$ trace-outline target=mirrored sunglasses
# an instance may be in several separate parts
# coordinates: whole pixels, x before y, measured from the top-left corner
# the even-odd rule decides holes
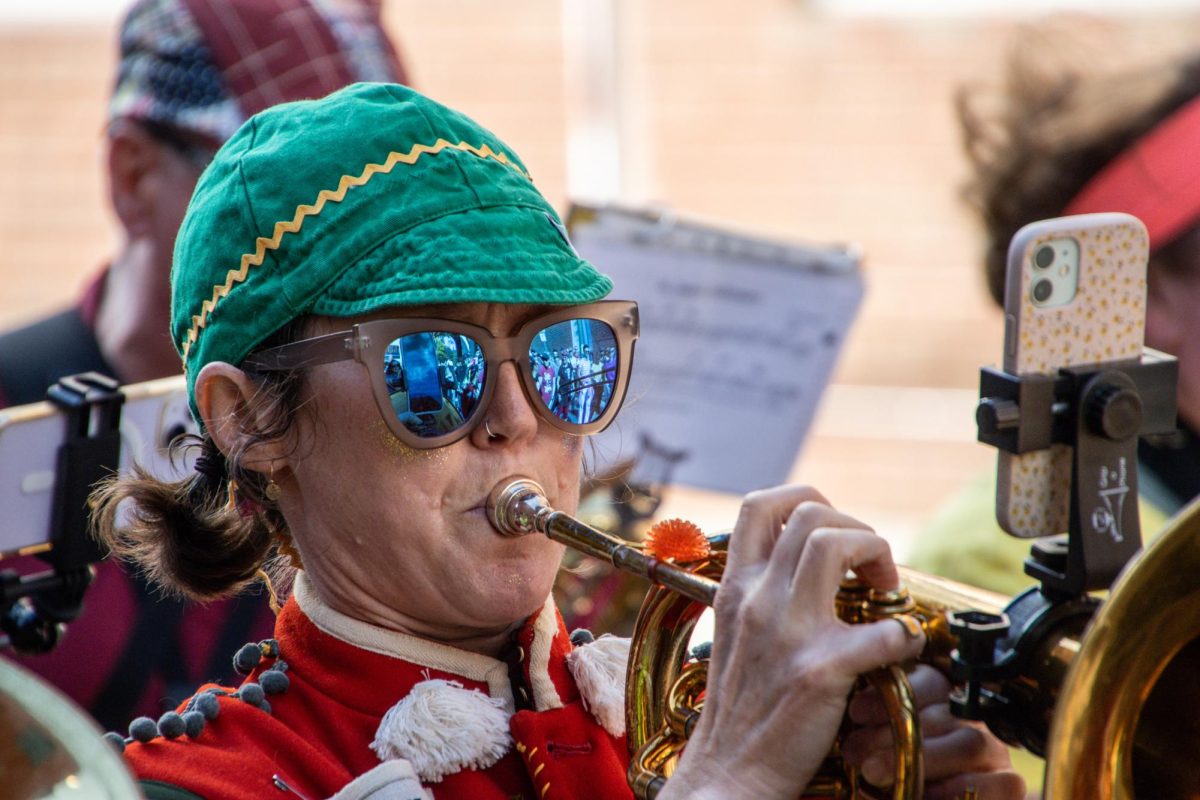
[[[461,439],[483,421],[501,363],[514,361],[532,407],[553,426],[569,433],[586,434],[599,432],[610,424],[624,399],[639,327],[637,303],[614,300],[567,307],[531,319],[511,337],[497,337],[481,326],[437,318],[395,318],[357,324],[350,329],[260,351],[249,355],[242,366],[256,372],[286,371],[352,359],[367,366],[377,405],[392,432],[407,445],[421,449],[441,447]]]

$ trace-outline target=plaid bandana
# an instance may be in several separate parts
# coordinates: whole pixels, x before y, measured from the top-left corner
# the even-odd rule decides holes
[[[405,82],[404,70],[381,25],[378,0],[140,0],[128,11],[120,35],[121,58],[115,87],[109,106],[109,121],[123,117],[155,123],[206,136],[218,142],[226,141],[249,116],[277,103],[323,96],[355,81]]]

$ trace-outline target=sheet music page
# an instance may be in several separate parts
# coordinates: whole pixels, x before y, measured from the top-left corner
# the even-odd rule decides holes
[[[784,244],[729,233],[699,225],[659,220],[623,210],[603,208],[576,216],[570,237],[578,252],[614,279],[613,297],[639,302],[642,335],[636,346],[633,374],[623,410],[611,427],[597,438],[598,469],[637,455],[636,480],[678,483],[739,494],[787,480],[863,293],[858,255],[849,248]]]

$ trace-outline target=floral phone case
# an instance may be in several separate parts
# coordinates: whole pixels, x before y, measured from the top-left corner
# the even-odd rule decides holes
[[[1144,225],[1136,217],[1118,212],[1064,217],[1034,222],[1018,231],[1011,243],[1008,257],[1005,304],[1006,315],[1004,369],[1012,375],[1055,374],[1062,367],[1138,360],[1142,352],[1145,317],[1148,239]],[[1068,530],[1073,449],[1066,445],[1053,445],[1049,449],[1019,454],[999,452],[996,513],[1000,526],[1015,537],[1030,538],[1059,534]],[[1066,301],[1070,256],[1073,251],[1077,257],[1073,295]]]

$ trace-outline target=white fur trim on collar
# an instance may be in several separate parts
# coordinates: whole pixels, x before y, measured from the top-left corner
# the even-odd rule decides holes
[[[593,642],[575,648],[567,657],[567,664],[579,689],[584,705],[604,728],[616,738],[625,734],[625,696],[626,672],[630,648],[630,639],[604,634]]]
[[[435,800],[433,793],[427,788],[422,786],[416,773],[411,764],[402,758],[383,762],[354,779],[328,800],[384,800],[384,798],[407,798],[411,800]]]
[[[491,697],[502,701],[506,710],[511,714],[515,707],[507,666],[503,661],[427,640],[378,627],[345,615],[331,608],[320,599],[310,580],[303,571],[299,571],[295,580],[293,593],[302,612],[322,631],[336,638],[366,650],[398,658],[411,663],[449,673],[471,680],[487,683]]]
[[[386,713],[379,726],[371,746],[381,760],[403,759],[409,762],[423,782],[437,783],[446,775],[469,769],[487,769],[501,759],[513,745],[509,725],[510,711],[505,708],[503,702],[456,682],[434,679],[415,684],[411,692]]]

